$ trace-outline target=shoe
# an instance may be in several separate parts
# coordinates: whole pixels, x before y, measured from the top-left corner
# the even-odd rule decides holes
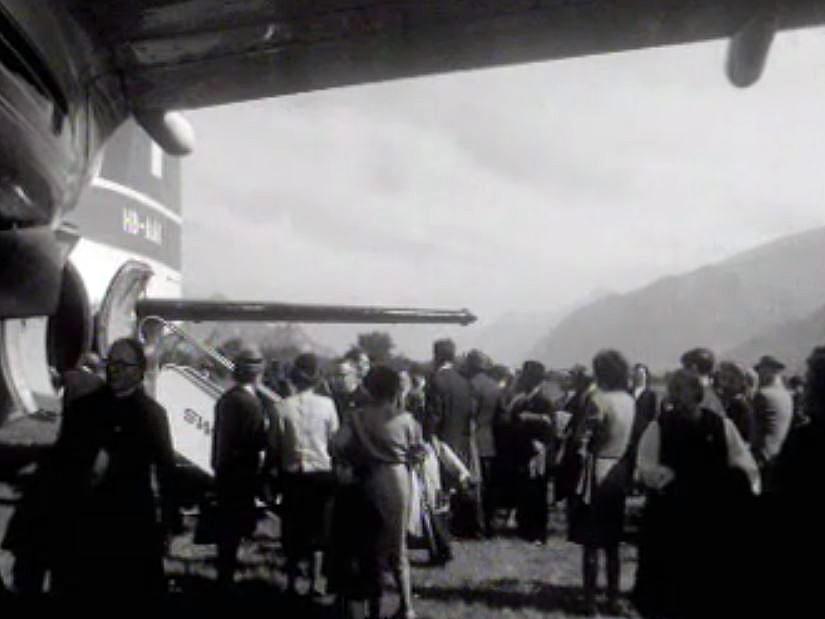
[[[581,612],[584,616],[590,617],[594,617],[598,616],[598,608],[594,599],[590,601],[585,601],[582,603]]]
[[[451,553],[448,554],[443,554],[434,556],[430,560],[430,565],[435,566],[442,567],[454,559]]]
[[[609,614],[612,615],[622,617],[628,617],[632,616],[632,610],[630,606],[621,599],[615,599],[608,602],[606,609]]]

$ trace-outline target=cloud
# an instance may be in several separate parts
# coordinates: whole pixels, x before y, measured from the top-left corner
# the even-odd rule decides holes
[[[468,307],[485,317],[521,310],[542,311],[573,304],[594,289],[626,290],[667,274],[688,270],[778,237],[825,223],[820,165],[825,155],[825,136],[820,109],[825,87],[825,42],[818,30],[778,36],[763,82],[744,92],[728,86],[723,75],[724,45],[712,43],[496,69],[327,91],[198,111],[190,115],[200,138],[197,152],[185,162],[185,279],[196,293],[291,300]]]

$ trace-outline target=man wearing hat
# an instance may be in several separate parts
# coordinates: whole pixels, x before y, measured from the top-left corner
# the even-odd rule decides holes
[[[502,396],[499,384],[488,374],[492,367],[492,362],[486,355],[477,349],[473,349],[468,353],[466,361],[467,373],[478,404],[475,433],[480,463],[481,481],[481,495],[485,533],[488,537],[493,534],[492,525],[496,505],[495,496],[494,464],[496,455],[493,426],[502,403]]]
[[[216,402],[213,438],[212,465],[215,473],[218,525],[218,580],[221,585],[228,586],[233,582],[238,550],[241,539],[252,534],[256,523],[255,500],[258,483],[262,452],[266,445],[266,423],[263,408],[255,389],[264,370],[264,360],[254,351],[246,349],[240,352],[234,360],[233,378],[236,383]]]
[[[325,545],[326,518],[331,508],[335,480],[328,445],[340,426],[335,404],[331,398],[314,392],[320,377],[317,357],[311,353],[304,353],[295,358],[290,377],[297,393],[276,404],[270,441],[270,446],[277,459],[283,482],[282,540],[287,560],[287,592],[297,594],[296,583],[300,561],[308,560],[310,564],[310,594],[323,595],[319,582]]]
[[[753,454],[763,474],[763,485],[770,489],[770,471],[772,463],[780,451],[790,428],[793,416],[793,398],[782,382],[781,374],[785,365],[770,355],[764,355],[754,367],[759,377],[759,389],[754,400],[754,436],[752,448]]]

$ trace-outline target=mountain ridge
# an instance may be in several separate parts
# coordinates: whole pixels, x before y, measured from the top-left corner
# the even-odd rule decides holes
[[[717,262],[699,267],[683,274],[665,276],[635,290],[596,301],[570,314],[537,343],[533,353],[549,365],[563,366],[578,362],[588,362],[599,349],[611,346],[623,351],[632,361],[642,361],[654,367],[674,367],[683,351],[696,346],[706,346],[718,352],[736,351],[739,346],[789,322],[802,320],[825,304],[825,297],[818,288],[820,265],[825,262],[825,226],[771,241]]]

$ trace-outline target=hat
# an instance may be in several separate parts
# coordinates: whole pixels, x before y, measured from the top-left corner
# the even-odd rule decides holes
[[[261,356],[255,351],[251,349],[243,349],[234,357],[234,364],[237,366],[253,369],[258,368],[263,369],[264,362]]]
[[[684,353],[680,359],[682,366],[687,369],[694,368],[701,375],[708,375],[712,372],[715,365],[715,357],[712,351],[706,348],[694,348]]]
[[[546,372],[545,366],[540,362],[533,360],[524,361],[522,368],[522,376],[537,379],[543,379]]]
[[[753,367],[758,370],[760,369],[775,370],[777,371],[785,368],[785,365],[772,356],[770,355],[763,355],[759,360]]]
[[[319,372],[318,361],[316,355],[312,353],[303,353],[296,358],[291,369],[290,378],[294,383],[304,385],[313,385],[319,378]]]
[[[477,349],[472,349],[467,355],[466,360],[467,366],[471,369],[485,371],[491,369],[492,365],[491,360],[484,353]]]
[[[451,361],[455,358],[456,347],[454,341],[446,338],[444,339],[436,340],[433,345],[433,352],[435,357],[441,360],[447,360]]]
[[[264,361],[260,355],[255,351],[251,349],[243,349],[234,357],[234,368],[233,375],[235,379],[241,382],[247,382],[254,381],[258,375],[262,373],[264,368]]]

